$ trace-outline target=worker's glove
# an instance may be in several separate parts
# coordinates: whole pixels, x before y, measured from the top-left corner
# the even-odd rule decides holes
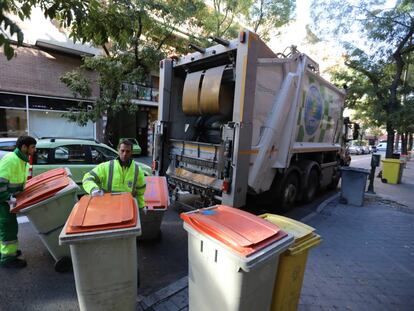
[[[9,204],[10,210],[16,207],[16,203],[17,201],[15,197],[11,196],[10,196],[9,200],[6,202]]]
[[[91,191],[91,195],[92,197],[96,197],[103,196],[104,194],[103,190],[97,189],[95,189]]]

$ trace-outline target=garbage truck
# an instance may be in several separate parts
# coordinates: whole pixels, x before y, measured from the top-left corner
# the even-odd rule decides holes
[[[270,203],[283,210],[289,209],[298,201],[311,201],[320,187],[337,187],[340,176],[341,155],[345,138],[344,128],[350,127],[342,117],[346,93],[321,77],[318,64],[293,46],[287,55],[273,52],[255,33],[244,29],[235,40],[228,41],[220,38],[212,37],[217,44],[207,48],[191,45],[196,51],[181,57],[171,57],[160,61],[160,86],[158,119],[154,124],[154,148],[152,165],[154,174],[166,176],[173,200],[179,200],[179,193],[190,193],[198,198],[191,204],[196,208],[218,204],[241,207],[246,205],[246,200],[251,198]]]

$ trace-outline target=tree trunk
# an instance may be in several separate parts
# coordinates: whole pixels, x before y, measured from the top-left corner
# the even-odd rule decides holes
[[[401,154],[402,154],[406,155],[407,153],[407,143],[408,133],[406,132],[407,133],[402,133],[401,136]]]
[[[400,144],[399,146],[400,138],[400,134],[397,132],[396,132],[394,140],[394,151],[397,152],[398,152],[399,148]]]
[[[394,143],[395,132],[390,121],[387,121],[387,145],[386,154],[386,158],[392,158]]]
[[[115,120],[114,116],[107,115],[107,122],[105,127],[105,131],[104,140],[107,145],[115,149],[117,148],[117,137],[120,135],[117,135],[117,126],[115,126]]]
[[[410,152],[413,148],[413,133],[409,133],[408,144],[408,149]]]

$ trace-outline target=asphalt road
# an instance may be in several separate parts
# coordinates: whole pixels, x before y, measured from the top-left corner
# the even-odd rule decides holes
[[[62,274],[55,272],[53,266],[54,262],[49,253],[36,234],[30,223],[22,217],[20,227],[19,238],[22,251],[28,262],[28,267],[21,270],[12,270],[0,269],[0,310],[78,310],[74,278],[72,272]],[[166,212],[162,226],[162,240],[158,242],[138,242],[138,259],[140,274],[140,285],[138,294],[145,296],[188,274],[187,249],[187,236],[182,226],[182,222],[179,216],[179,210],[172,208]],[[297,207],[284,215],[296,219],[300,219],[314,211],[321,202],[336,193],[337,190],[328,192],[322,190],[311,204],[297,206]],[[354,156],[352,165],[359,163],[369,162],[370,156]],[[248,207],[257,214],[270,212],[260,207]]]

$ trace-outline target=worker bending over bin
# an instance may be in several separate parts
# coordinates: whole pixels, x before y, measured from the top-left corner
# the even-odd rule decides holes
[[[137,200],[140,209],[141,208],[145,207],[144,196],[146,185],[143,171],[139,169],[138,163],[134,162],[132,158],[132,142],[126,139],[121,141],[118,147],[118,158],[100,164],[83,176],[83,187],[85,191],[93,197],[96,196],[102,196],[106,192],[130,192]]]
[[[36,150],[36,140],[30,136],[20,136],[16,143],[16,148],[13,152],[6,154],[0,161],[0,254],[1,258],[0,261],[1,267],[10,268],[22,268],[27,265],[26,261],[18,256],[22,255],[18,248],[18,239],[17,241],[18,225],[16,215],[10,212],[10,208],[15,206],[16,201],[13,195],[23,190],[27,178],[28,168],[28,159],[29,155],[33,155]]]

